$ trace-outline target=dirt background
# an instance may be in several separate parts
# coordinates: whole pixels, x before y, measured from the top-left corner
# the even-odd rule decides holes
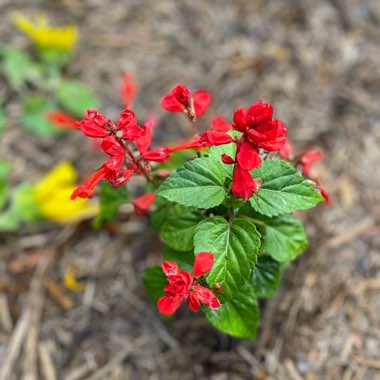
[[[160,244],[143,219],[134,217],[129,207],[124,208],[117,222],[96,233],[87,225],[63,227],[47,223],[22,228],[18,233],[0,236],[0,373],[4,380],[21,379],[77,379],[183,379],[284,379],[363,380],[380,379],[380,223],[380,64],[380,3],[376,0],[315,0],[157,1],[86,0],[34,1],[0,0],[0,41],[20,46],[28,45],[26,39],[12,27],[7,17],[11,11],[20,10],[31,17],[43,9],[56,22],[74,21],[80,28],[80,40],[67,76],[81,79],[97,93],[105,114],[115,118],[120,111],[118,89],[121,72],[126,69],[133,71],[141,89],[134,109],[142,119],[152,112],[163,120],[156,141],[167,141],[181,135],[185,120],[160,111],[159,100],[174,84],[181,82],[212,91],[214,98],[211,115],[216,112],[231,118],[235,106],[247,106],[260,97],[274,104],[276,115],[287,123],[290,137],[298,152],[314,146],[321,146],[327,154],[318,170],[333,199],[332,207],[322,206],[301,216],[307,223],[311,248],[286,271],[281,289],[276,297],[262,304],[262,319],[258,338],[253,341],[235,340],[215,332],[200,314],[194,315],[183,308],[172,321],[163,321],[146,298],[140,281],[145,268],[160,262]],[[92,171],[99,161],[80,134],[74,132],[57,139],[39,139],[20,128],[18,121],[20,105],[2,82],[1,90],[7,97],[8,125],[0,140],[0,154],[13,162],[11,181],[15,184],[25,179],[36,180],[61,158],[74,161],[83,176]],[[84,293],[72,293],[62,286],[62,274],[69,263],[75,263],[87,284]]]

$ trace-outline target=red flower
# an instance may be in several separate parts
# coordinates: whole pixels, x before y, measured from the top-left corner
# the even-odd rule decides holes
[[[135,140],[136,145],[139,152],[142,154],[146,153],[149,148],[151,144],[152,138],[152,130],[154,126],[156,121],[154,119],[150,119],[152,120],[149,120],[140,127],[143,131],[143,135]]]
[[[204,145],[204,144],[200,142],[200,136],[196,135],[194,139],[190,141],[181,143],[177,145],[169,147],[168,148],[170,153],[184,150],[191,149],[199,149],[205,146]]]
[[[311,168],[314,163],[320,161],[323,157],[324,156],[322,152],[318,149],[314,149],[307,152],[299,159],[298,163],[302,165],[302,168],[303,172],[306,176],[310,176],[311,174],[312,168]]]
[[[148,211],[151,205],[154,203],[155,199],[155,194],[153,193],[148,193],[134,199],[132,203],[134,207],[135,213],[138,215],[145,215]]]
[[[162,148],[157,148],[153,150],[149,151],[142,156],[144,160],[157,162],[161,162],[165,161],[169,158],[170,152],[169,154],[169,149],[165,147],[160,147]]]
[[[129,72],[124,72],[122,79],[122,82],[120,88],[120,94],[122,102],[125,108],[128,108],[132,106],[137,90],[134,79],[133,75]]]
[[[223,132],[227,132],[232,129],[232,125],[228,123],[226,119],[221,116],[217,116],[213,118],[211,122],[212,128],[218,131]]]
[[[211,101],[211,96],[208,92],[203,90],[199,90],[195,91],[191,99],[190,89],[181,84],[174,87],[169,94],[165,95],[161,101],[161,106],[166,110],[174,112],[184,112],[188,114],[191,118],[202,116],[207,110]]]
[[[215,131],[207,131],[202,134],[202,135],[199,140],[199,142],[203,144],[203,146],[215,146],[227,144],[232,142],[233,138],[229,135],[223,132]]]
[[[79,123],[75,118],[68,114],[62,111],[50,111],[46,112],[46,118],[57,126],[60,127],[65,127],[80,128],[80,124]]]
[[[167,277],[169,283],[165,288],[165,295],[158,300],[158,308],[161,313],[169,315],[174,313],[178,308],[182,299],[187,299],[189,308],[193,311],[198,311],[202,303],[212,309],[216,309],[220,306],[220,302],[211,290],[197,284],[197,280],[205,274],[210,271],[214,262],[214,255],[210,252],[201,252],[196,257],[194,264],[194,276],[185,271],[180,270],[175,262],[166,262],[162,264],[163,271]]]
[[[249,171],[243,169],[238,165],[236,165],[235,168],[232,181],[232,194],[233,194],[244,199],[248,199],[252,196],[253,192],[257,190],[257,186],[255,181],[252,177]]]
[[[242,169],[247,170],[252,170],[260,166],[261,162],[261,159],[259,155],[259,149],[254,145],[246,141],[238,142],[237,149],[237,156],[236,156],[238,164]]]
[[[105,127],[107,124],[111,124],[112,122],[101,115],[98,111],[94,110],[88,110],[85,117],[80,123],[80,128],[83,134],[89,137],[100,138],[108,137],[109,133]]]

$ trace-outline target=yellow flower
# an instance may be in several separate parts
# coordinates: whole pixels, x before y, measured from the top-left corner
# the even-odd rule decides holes
[[[18,28],[30,37],[39,48],[54,48],[66,51],[71,51],[78,37],[78,28],[73,25],[69,25],[62,27],[50,27],[47,18],[45,14],[40,14],[36,19],[34,23],[19,13],[13,15],[13,21]]]
[[[34,186],[34,199],[43,216],[48,219],[63,223],[74,223],[94,216],[98,213],[99,209],[98,205],[90,202],[88,199],[80,199],[74,202],[69,198],[76,187],[76,180],[78,175],[71,163],[65,161],[60,163],[55,167],[41,180]]]

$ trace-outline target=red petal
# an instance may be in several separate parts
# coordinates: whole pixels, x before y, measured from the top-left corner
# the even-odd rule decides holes
[[[163,271],[166,276],[170,276],[177,275],[179,271],[179,269],[177,263],[168,261],[169,262],[164,262],[161,266]]]
[[[322,197],[324,198],[325,202],[327,205],[331,205],[331,200],[329,194],[326,192],[325,188],[321,187],[319,189]]]
[[[107,136],[107,137],[103,139],[100,146],[103,151],[104,152],[112,156],[119,155],[123,155],[124,153],[124,148],[119,144],[115,138],[111,136]]]
[[[211,130],[204,132],[199,141],[204,144],[206,144],[203,146],[214,146],[223,145],[232,142],[233,140],[231,136],[223,132],[215,131],[209,131]]]
[[[157,148],[148,152],[143,155],[144,160],[157,162],[161,162],[166,161],[169,157],[170,156],[169,149],[165,147],[160,147],[162,148]]]
[[[256,184],[249,171],[242,169],[238,164],[235,168],[232,183],[232,193],[237,196],[242,198],[247,199],[251,197],[253,193],[257,188]]]
[[[195,113],[197,117],[200,117],[207,111],[212,98],[210,93],[206,91],[202,90],[198,90],[194,92],[193,97],[193,104]]]
[[[210,308],[212,309],[216,309],[221,305],[219,301],[215,295],[210,289],[203,287],[199,285],[195,285],[194,287],[193,285],[193,291],[197,294],[197,298],[204,304]]]
[[[173,93],[171,93],[167,95],[161,100],[161,104],[162,108],[168,111],[177,112],[183,112],[185,109],[184,105],[182,104],[178,101]]]
[[[131,107],[133,103],[137,90],[134,79],[133,75],[129,72],[124,72],[122,79],[122,82],[120,88],[120,94],[122,102],[125,108]]]
[[[129,170],[114,171],[110,171],[105,178],[107,180],[111,183],[112,186],[117,187],[121,186],[128,182],[132,176],[134,172],[134,171],[129,169]]]
[[[147,213],[151,205],[154,203],[155,199],[155,194],[153,193],[148,193],[136,198],[135,198],[133,202],[132,203],[134,207],[135,211],[135,213],[139,215],[143,215]]]
[[[246,110],[242,108],[240,108],[236,110],[233,117],[233,129],[243,132],[247,129]]]
[[[130,109],[126,109],[121,112],[121,113],[119,117],[119,120],[117,124],[117,128],[120,129],[126,130],[129,128],[136,126],[137,122],[137,120],[136,116],[133,111],[129,110]]]
[[[169,151],[169,152],[173,152],[185,150],[190,149],[198,149],[203,147],[204,146],[203,143],[200,142],[200,138],[201,137],[197,136],[192,141],[181,143],[177,145],[170,147],[168,147]]]
[[[222,154],[221,156],[223,163],[227,164],[231,165],[229,164],[234,164],[235,162],[235,160],[233,158],[226,154]]]
[[[311,174],[311,166],[316,162],[322,159],[324,155],[323,156],[323,152],[318,149],[314,149],[307,152],[300,158],[299,163],[302,165],[304,174],[308,176]]]
[[[71,196],[71,199],[74,200],[78,197],[81,198],[87,198],[93,194],[94,187],[104,178],[105,178],[108,173],[109,173],[109,169],[108,168],[103,166],[101,169],[92,174],[88,180],[87,180],[81,185],[76,189],[74,191]]]
[[[209,252],[199,252],[201,253],[197,254],[195,259],[194,266],[194,278],[198,278],[202,276],[206,273],[210,271],[213,265],[214,261],[214,257],[213,253]]]
[[[101,115],[98,111],[94,110],[88,110],[84,119],[80,123],[80,128],[83,134],[89,137],[96,137],[94,138],[103,137],[107,137],[109,132],[105,129],[104,125],[111,122]]]
[[[173,314],[178,308],[180,306],[181,300],[182,298],[178,296],[171,297],[167,296],[162,296],[158,301],[157,305],[159,310],[162,314],[169,315]]]
[[[227,132],[232,129],[232,125],[228,123],[226,119],[221,116],[217,116],[213,118],[211,122],[212,126],[212,128],[218,131],[223,132]]]
[[[248,122],[251,126],[271,121],[273,112],[273,109],[271,105],[261,100],[259,100],[249,107],[247,111],[247,118]]]
[[[183,105],[183,106],[188,107],[190,106],[190,90],[185,86],[181,84],[176,86],[172,89],[172,92],[174,95],[177,101]]]
[[[238,145],[237,161],[240,167],[245,170],[252,170],[260,166],[261,162],[261,158],[260,158],[258,149],[255,146],[248,142],[244,141],[243,143]]]
[[[149,148],[151,144],[152,136],[152,129],[154,125],[154,120],[149,120],[140,128],[144,130],[144,134],[139,138],[136,139],[135,142],[137,146],[138,151],[142,154],[146,153]]]
[[[119,155],[121,154],[113,156],[112,156],[102,165],[104,166],[113,171],[114,171],[118,172],[120,169],[120,167],[124,159],[124,155],[123,154]]]
[[[198,294],[192,291],[189,292],[188,302],[188,306],[190,309],[191,310],[195,312],[199,311],[201,304],[201,303],[198,298]]]

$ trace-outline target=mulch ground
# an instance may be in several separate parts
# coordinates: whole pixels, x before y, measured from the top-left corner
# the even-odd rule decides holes
[[[3,234],[0,239],[0,375],[2,380],[25,379],[69,380],[92,379],[201,379],[224,380],[230,379],[353,380],[380,379],[380,223],[380,65],[380,6],[378,1],[295,0],[287,2],[276,0],[194,1],[184,2],[165,0],[104,1],[100,0],[21,1],[1,0],[0,40],[20,46],[27,44],[25,38],[15,31],[6,16],[16,9],[30,16],[43,9],[58,23],[73,20],[79,25],[81,35],[74,59],[66,75],[81,79],[98,94],[105,114],[115,118],[120,110],[118,89],[121,72],[125,69],[133,71],[140,86],[140,94],[134,108],[139,115],[155,114],[163,121],[155,140],[163,142],[182,136],[186,128],[184,119],[162,112],[158,101],[175,83],[186,83],[195,88],[207,88],[214,94],[213,111],[230,118],[235,107],[249,105],[258,98],[267,99],[275,106],[276,114],[288,124],[291,139],[299,153],[309,147],[320,146],[326,151],[326,159],[317,169],[333,198],[333,204],[299,215],[307,223],[310,242],[309,250],[286,270],[282,287],[275,298],[262,303],[262,319],[258,338],[252,341],[236,340],[215,332],[200,314],[195,315],[183,309],[170,321],[163,320],[147,300],[141,285],[141,277],[146,267],[159,263],[161,244],[143,219],[134,217],[129,206],[124,207],[117,221],[96,233],[86,224],[64,227],[48,223],[25,226],[16,233]],[[96,166],[97,159],[79,134],[74,132],[58,139],[40,139],[22,129],[18,121],[20,105],[2,82],[0,92],[7,99],[5,105],[9,120],[6,131],[0,136],[0,155],[13,162],[12,183],[37,179],[60,159],[71,159],[85,176]],[[76,266],[87,284],[83,293],[74,293],[64,288],[61,277],[70,263]]]

